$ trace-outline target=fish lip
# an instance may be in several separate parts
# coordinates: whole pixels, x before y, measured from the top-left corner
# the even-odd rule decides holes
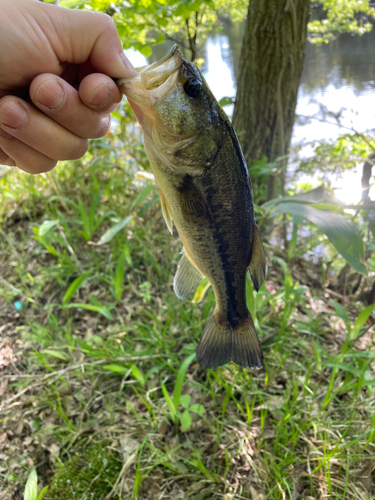
[[[174,45],[168,53],[161,59],[149,65],[136,68],[137,73],[134,77],[119,79],[116,82],[122,92],[126,95],[130,94],[132,90],[141,85],[145,91],[150,91],[157,88],[169,78],[181,65],[183,57],[178,45]],[[163,66],[165,66],[165,71],[161,70]]]

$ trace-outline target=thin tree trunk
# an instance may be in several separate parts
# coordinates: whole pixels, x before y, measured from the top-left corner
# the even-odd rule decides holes
[[[310,0],[250,0],[241,55],[236,100],[233,117],[233,125],[237,132],[248,165],[253,160],[259,160],[265,154],[270,162],[288,154],[295,116],[298,89],[302,72],[307,31],[307,24],[310,12]],[[275,197],[276,180],[275,176],[270,175],[268,179],[267,200]],[[286,168],[287,159],[278,160],[278,168]]]

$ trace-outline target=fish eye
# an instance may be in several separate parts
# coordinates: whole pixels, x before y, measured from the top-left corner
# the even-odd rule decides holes
[[[202,83],[200,80],[196,79],[188,79],[184,85],[184,90],[186,95],[191,98],[194,99],[198,97],[202,88]]]

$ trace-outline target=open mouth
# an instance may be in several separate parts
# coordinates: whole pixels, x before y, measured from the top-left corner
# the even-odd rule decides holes
[[[132,102],[142,107],[150,108],[168,92],[176,83],[178,75],[178,70],[181,66],[182,60],[182,55],[177,45],[175,45],[164,58],[148,66],[144,66],[136,69],[138,73],[136,77],[121,79],[116,82],[120,89],[127,97],[133,107]]]

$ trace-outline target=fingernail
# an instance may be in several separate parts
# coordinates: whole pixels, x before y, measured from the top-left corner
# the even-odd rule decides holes
[[[18,129],[23,125],[26,120],[27,116],[27,111],[20,103],[13,101],[7,102],[0,108],[0,123],[4,126],[14,129]]]
[[[95,90],[90,97],[89,102],[92,105],[96,107],[100,107],[105,106],[108,102],[112,93],[110,89],[107,85],[103,85],[101,86]]]
[[[63,88],[59,83],[54,80],[48,80],[42,84],[39,88],[36,93],[36,101],[40,104],[52,110],[57,110],[62,107],[65,101],[66,96],[65,92]]]
[[[138,74],[137,72],[131,63],[127,58],[124,53],[121,53],[120,57],[123,63],[127,69],[129,74],[129,76],[135,76]]]

